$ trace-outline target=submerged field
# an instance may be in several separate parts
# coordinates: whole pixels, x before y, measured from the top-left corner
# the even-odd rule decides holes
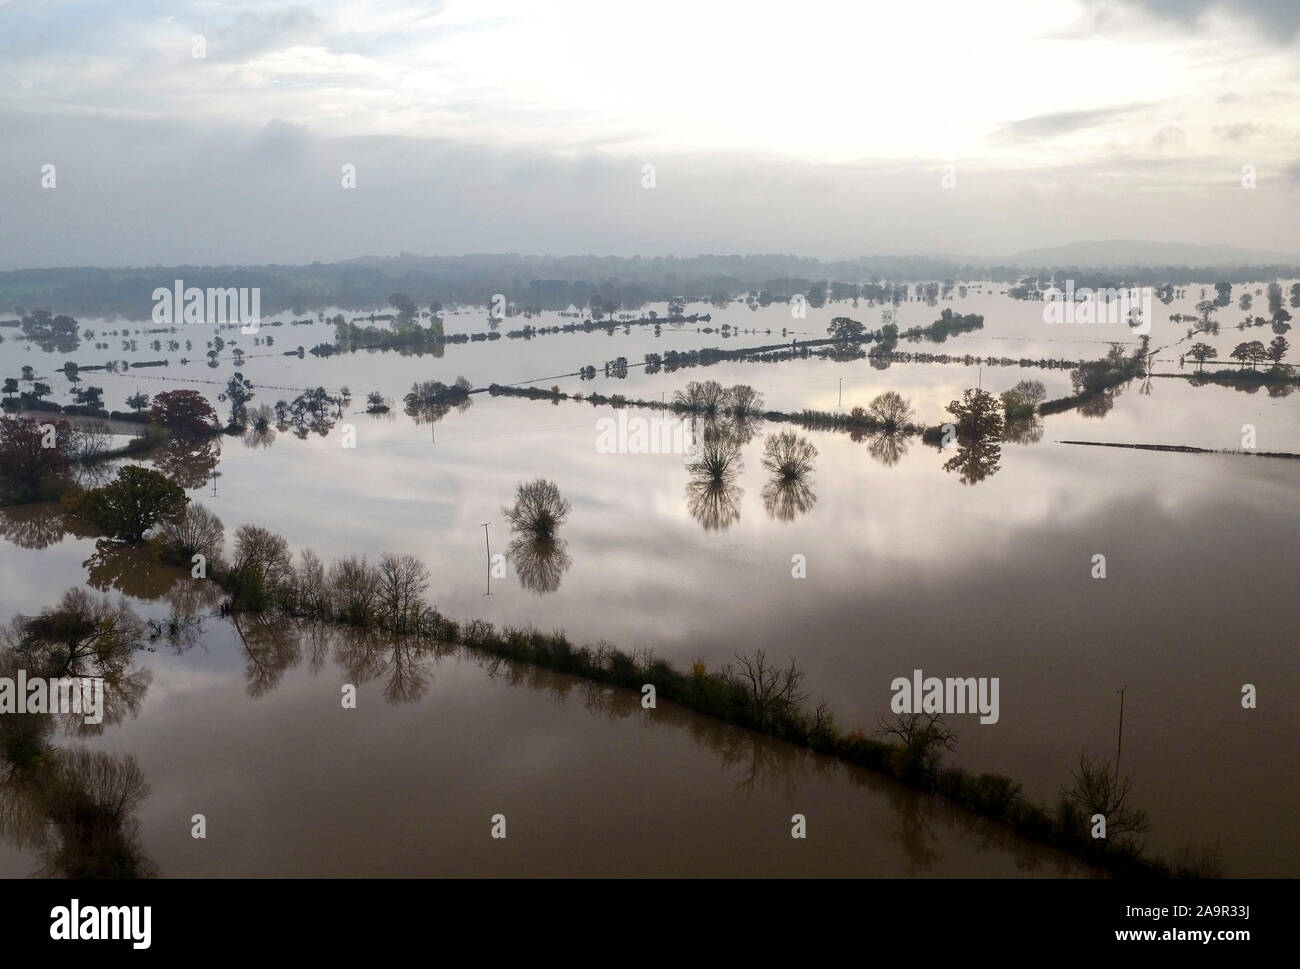
[[[1240,449],[1247,424],[1260,451],[1300,452],[1298,400],[1271,387],[1198,386],[1159,375],[1191,373],[1185,325],[1164,319],[1197,303],[1191,286],[1186,299],[1155,307],[1153,378],[1129,381],[1098,406],[1044,416],[974,477],[944,469],[949,455],[924,441],[794,428],[818,449],[814,469],[795,499],[774,497],[761,461],[765,437],[788,426],[755,422],[734,479],[708,502],[693,500],[683,454],[602,453],[597,421],[618,414],[612,407],[476,395],[432,422],[403,414],[402,397],[415,381],[466,379],[473,388],[533,381],[544,390],[668,400],[691,379],[753,386],[770,410],[847,412],[889,389],[909,398],[920,424],[943,424],[947,404],[975,385],[998,394],[1024,379],[1042,380],[1049,400],[1072,392],[1068,368],[807,358],[775,363],[729,362],[652,374],[636,366],[648,354],[821,338],[835,315],[879,325],[880,308],[834,304],[793,319],[788,306],[687,306],[712,321],[448,345],[441,356],[364,351],[326,357],[281,355],[333,340],[333,325],[263,327],[257,339],[225,329],[215,368],[204,357],[215,328],[193,325],[172,336],[106,336],[151,324],[80,320],[96,336],[62,352],[5,336],[0,372],[17,378],[26,364],[67,403],[63,363],[169,359],[168,367],[82,374],[115,410],[134,392],[198,388],[214,401],[237,368],[268,406],[310,387],[351,388],[352,401],[324,433],[225,436],[170,468],[227,527],[258,523],[328,560],[353,553],[410,552],[431,570],[430,597],[448,617],[566,631],[571,641],[649,650],[680,668],[718,668],[760,648],[780,664],[795,658],[813,703],[825,699],[845,727],[873,731],[899,675],[999,677],[1001,709],[997,724],[955,715],[953,764],[1013,776],[1033,798],[1052,803],[1084,750],[1114,758],[1119,689],[1126,688],[1121,764],[1152,824],[1142,843],[1161,856],[1217,845],[1227,875],[1295,874],[1300,856],[1284,838],[1299,803],[1293,599],[1300,461],[1079,447],[1074,440]],[[1086,867],[896,782],[670,706],[644,711],[637,695],[454,651],[373,646],[363,657],[334,633],[260,651],[223,616],[208,614],[182,645],[136,656],[153,677],[136,714],[89,743],[136,759],[152,792],[137,809],[142,847],[164,874],[1087,874]],[[51,508],[5,508],[0,617],[36,612],[76,585],[125,593],[144,616],[165,617],[188,577],[147,560],[97,554],[95,538],[64,535]],[[1041,307],[973,285],[966,298],[899,306],[899,326],[929,325],[943,308],[985,316],[983,329],[898,349],[959,357],[1096,359],[1112,340],[1137,345],[1127,326],[1045,326]],[[564,554],[540,577],[516,556],[493,578],[487,552],[505,552],[511,534],[502,513],[521,480],[550,478],[573,507],[560,535]],[[0,870],[23,875],[39,866],[38,846],[11,823]],[[487,332],[484,311],[446,315],[446,332]],[[1225,308],[1220,336],[1197,335],[1226,355],[1242,339]],[[191,340],[190,352],[153,351],[153,338]],[[340,709],[342,683],[360,683],[358,709]],[[631,366],[625,379],[604,376],[603,363],[623,356]],[[390,399],[388,414],[365,414],[368,391]],[[510,838],[492,841],[489,818],[506,814]],[[208,817],[207,841],[189,837],[191,815]],[[808,817],[808,839],[790,838],[791,814]],[[1258,708],[1242,710],[1242,684],[1258,687]],[[1106,579],[1092,578],[1095,555],[1106,556]]]

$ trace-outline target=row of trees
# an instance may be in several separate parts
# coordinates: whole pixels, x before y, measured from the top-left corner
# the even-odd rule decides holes
[[[1277,335],[1266,345],[1261,341],[1247,341],[1239,344],[1228,354],[1243,367],[1249,363],[1252,370],[1265,361],[1271,361],[1275,367],[1281,366],[1282,361],[1291,346],[1283,335]],[[1198,363],[1198,369],[1203,370],[1205,362],[1215,358],[1217,350],[1212,346],[1202,342],[1194,345],[1187,353]]]

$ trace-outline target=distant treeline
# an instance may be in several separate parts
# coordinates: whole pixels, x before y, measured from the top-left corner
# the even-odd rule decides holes
[[[302,313],[331,306],[347,309],[369,309],[386,304],[393,292],[408,294],[420,308],[437,304],[488,305],[497,293],[516,306],[550,310],[596,305],[607,311],[636,309],[648,303],[678,299],[707,300],[752,294],[758,303],[787,300],[800,293],[814,306],[825,300],[867,299],[885,303],[899,294],[898,283],[926,283],[920,294],[949,293],[958,279],[1014,284],[1033,270],[1014,266],[982,266],[926,257],[873,257],[847,261],[828,261],[785,255],[664,257],[530,256],[505,254],[450,257],[401,256],[304,265],[30,269],[0,273],[0,313],[48,306],[62,313],[147,319],[153,309],[152,292],[182,279],[187,287],[260,288],[263,313]],[[1300,276],[1296,267],[1198,268],[1170,267],[1098,271],[1057,267],[1047,271],[1087,286],[1160,285],[1218,280],[1248,282]]]

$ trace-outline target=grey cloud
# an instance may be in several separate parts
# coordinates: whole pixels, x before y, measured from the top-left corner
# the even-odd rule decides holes
[[[1300,2],[1294,0],[1188,0],[1127,0],[1133,5],[1144,9],[1160,18],[1191,26],[1209,9],[1217,7],[1233,15],[1240,15],[1255,23],[1265,35],[1279,41],[1289,41],[1300,32]],[[1091,0],[1095,4],[1101,0]]]
[[[1261,132],[1263,127],[1254,123],[1249,122],[1217,126],[1212,129],[1225,140],[1233,142],[1239,142]]]
[[[1144,106],[1139,104],[1095,109],[1057,112],[1033,116],[1006,123],[993,133],[993,139],[1002,142],[1039,140],[1052,138],[1093,127],[1123,116]]]
[[[79,265],[325,263],[365,254],[498,252],[643,254],[781,251],[836,258],[871,252],[988,255],[1060,240],[1064,222],[1072,238],[1111,238],[1157,224],[1169,237],[1295,251],[1295,223],[1282,212],[1245,225],[1234,215],[1235,194],[1144,190],[1200,184],[1207,161],[1201,157],[1136,155],[1022,171],[985,170],[957,159],[957,189],[942,189],[939,159],[820,166],[747,155],[615,157],[593,150],[570,155],[399,136],[330,138],[282,121],[258,128],[87,117],[41,119],[0,112],[0,183],[12,186],[0,217],[0,269]],[[40,166],[58,164],[58,189],[40,189]],[[657,188],[641,188],[641,165],[656,164]],[[343,164],[356,165],[357,188],[341,187]]]
[[[212,34],[208,48],[208,57],[215,60],[242,62],[269,52],[316,40],[324,34],[325,24],[308,7],[294,6],[263,13],[243,13],[230,24]]]

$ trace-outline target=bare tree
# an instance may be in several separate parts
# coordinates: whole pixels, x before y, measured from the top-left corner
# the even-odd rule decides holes
[[[324,566],[318,556],[309,549],[304,549],[299,553],[300,563],[296,573],[296,583],[298,607],[309,615],[317,617],[332,617],[329,586],[326,579]]]
[[[242,525],[235,533],[234,551],[230,574],[234,589],[233,596],[236,607],[259,610],[274,602],[281,602],[293,590],[294,570],[287,543],[284,538],[258,526]]]
[[[565,521],[571,509],[571,505],[561,497],[557,485],[543,478],[518,485],[514,507],[502,508],[503,514],[510,522],[514,531],[530,534],[537,539],[550,538]]]
[[[730,388],[726,393],[726,400],[730,411],[734,416],[743,417],[757,415],[762,411],[763,403],[763,398],[761,394],[749,385],[737,384]]]
[[[896,391],[886,391],[872,399],[868,405],[867,414],[887,431],[894,432],[901,429],[914,420],[914,412],[910,402]]]
[[[954,751],[957,741],[956,736],[943,720],[941,713],[925,713],[897,714],[892,721],[881,716],[877,718],[877,735],[894,738],[901,743],[897,765],[900,776],[910,780],[931,775],[938,766],[941,750]]]
[[[170,557],[185,564],[191,564],[194,554],[202,554],[210,562],[220,558],[224,550],[224,525],[217,516],[201,505],[191,502],[183,507],[179,514],[158,524],[158,536],[164,544]]]
[[[30,671],[48,677],[97,675],[107,677],[129,665],[130,657],[143,640],[145,632],[143,623],[122,598],[114,605],[107,596],[98,599],[80,587],[65,592],[58,606],[31,617],[17,616],[2,637],[7,650]]]
[[[787,668],[779,668],[768,665],[765,651],[759,648],[753,657],[736,654],[739,669],[731,673],[733,678],[744,690],[751,717],[758,729],[766,729],[773,725],[780,716],[797,707],[807,696],[799,690],[805,674],[798,670],[792,658]]]
[[[812,472],[818,452],[814,445],[807,439],[790,430],[785,430],[767,437],[764,443],[764,455],[761,463],[765,469],[787,482],[800,481]]]
[[[716,416],[727,402],[728,393],[719,382],[710,380],[702,382],[690,381],[685,389],[674,393],[674,408],[708,416]]]
[[[110,427],[105,421],[97,420],[82,423],[72,428],[71,434],[70,453],[74,460],[85,463],[96,460],[108,450],[112,442],[112,433]]]
[[[383,553],[378,569],[379,585],[378,592],[379,606],[386,618],[389,628],[396,632],[403,633],[407,631],[408,621],[413,615],[418,619],[418,608],[424,604],[423,596],[429,585],[429,571],[420,560],[409,554]]]
[[[1075,784],[1061,793],[1082,808],[1089,816],[1099,814],[1105,817],[1107,839],[1116,835],[1145,833],[1149,828],[1149,818],[1146,812],[1136,808],[1130,801],[1135,776],[1131,773],[1120,779],[1108,760],[1094,759],[1085,751],[1080,753],[1079,772],[1070,771]]]
[[[336,613],[345,621],[360,625],[368,625],[372,621],[379,602],[380,578],[375,568],[367,563],[364,557],[349,556],[332,564],[329,574],[329,583]]]

